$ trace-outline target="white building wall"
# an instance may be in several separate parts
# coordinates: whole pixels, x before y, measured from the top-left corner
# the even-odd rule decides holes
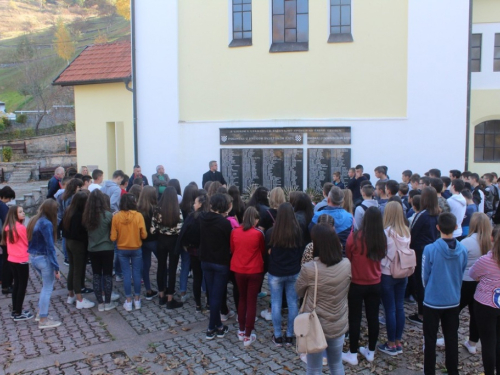
[[[178,69],[178,45],[177,0],[136,1],[136,89],[138,114],[138,159],[144,173],[149,176],[154,173],[157,164],[163,164],[171,178],[178,178],[183,186],[193,180],[200,184],[202,174],[208,170],[208,161],[220,158],[219,127],[351,126],[352,132],[352,165],[363,164],[366,171],[373,176],[373,169],[379,165],[388,165],[390,177],[399,180],[404,169],[422,173],[433,167],[440,168],[446,174],[449,169],[463,169],[465,152],[468,42],[469,4],[468,0],[409,0],[408,97],[408,117],[392,119],[340,119],[277,121],[270,119],[265,121],[188,122],[179,124],[177,75]],[[297,146],[274,146],[282,148]]]

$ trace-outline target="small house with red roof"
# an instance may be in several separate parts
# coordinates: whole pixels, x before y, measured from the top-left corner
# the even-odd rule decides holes
[[[115,170],[120,169],[125,171],[132,170],[134,162],[133,99],[131,83],[132,72],[131,63],[131,46],[130,41],[105,44],[88,45],[53,81],[53,85],[74,86],[77,157],[78,166],[95,166],[104,171],[105,178],[110,177]]]

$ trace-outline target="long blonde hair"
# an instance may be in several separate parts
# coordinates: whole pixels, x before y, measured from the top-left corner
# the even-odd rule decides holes
[[[277,209],[281,204],[286,202],[286,198],[283,189],[280,187],[276,187],[271,190],[269,197],[270,208]]]
[[[353,214],[354,210],[353,198],[352,191],[349,189],[345,189],[343,190],[344,194],[343,208],[348,212],[352,214]]]
[[[477,240],[479,244],[481,250],[481,254],[485,256],[492,247],[491,242],[492,229],[491,225],[490,220],[486,214],[477,212],[472,215],[469,226],[469,233],[467,237],[469,237],[473,234],[477,234]]]
[[[389,226],[397,234],[402,237],[410,237],[410,232],[405,222],[404,217],[402,206],[399,202],[394,201],[389,203],[385,206],[384,213],[384,227],[386,230]]]

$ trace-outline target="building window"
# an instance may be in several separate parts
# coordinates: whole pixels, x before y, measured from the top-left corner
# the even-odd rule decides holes
[[[494,120],[492,121],[486,121],[475,126],[474,143],[474,162],[496,162],[500,161],[500,120]]]
[[[481,60],[482,38],[482,34],[472,34],[471,41],[471,57],[470,66],[471,72],[480,72],[481,70]]]
[[[500,33],[496,33],[498,34],[495,34],[494,55],[494,71],[496,72],[500,72]]]
[[[351,28],[351,0],[330,0],[330,35],[328,41],[330,43],[348,42],[352,42],[353,40]]]
[[[232,41],[228,47],[233,47],[248,46],[252,45],[252,7],[251,0],[232,0],[232,22],[233,24]]]
[[[309,27],[308,0],[272,0],[272,44],[269,52],[280,52],[303,51],[308,51]]]

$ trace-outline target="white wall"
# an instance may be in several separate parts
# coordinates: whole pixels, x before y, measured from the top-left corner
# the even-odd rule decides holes
[[[496,89],[500,89],[500,72],[493,72],[494,56],[494,47],[495,33],[500,33],[500,23],[482,23],[482,24],[473,24],[473,34],[482,34],[481,63],[481,72],[473,72],[472,77],[471,86],[472,90]]]
[[[139,161],[145,174],[149,176],[154,173],[156,164],[164,164],[168,174],[180,180],[182,186],[193,180],[200,184],[202,174],[208,170],[208,160],[220,160],[219,127],[352,126],[352,165],[363,164],[367,172],[373,176],[373,169],[379,165],[388,165],[390,177],[399,180],[404,169],[422,173],[433,167],[440,168],[446,175],[449,169],[463,169],[465,154],[469,2],[465,0],[409,0],[408,99],[408,117],[401,119],[376,119],[372,120],[338,119],[283,121],[259,121],[199,122],[179,123],[177,69],[183,69],[177,65],[178,50],[177,11],[177,0],[136,1],[136,37]]]

